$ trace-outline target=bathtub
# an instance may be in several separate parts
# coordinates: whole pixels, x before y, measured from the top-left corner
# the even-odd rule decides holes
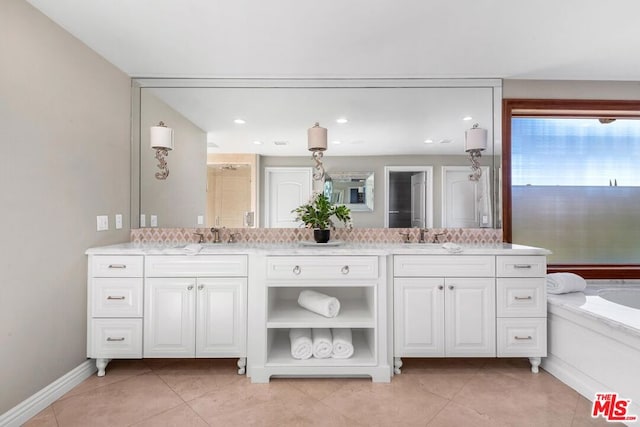
[[[548,357],[544,359],[541,366],[547,371],[574,389],[589,400],[593,401],[596,393],[618,393],[619,398],[632,399],[627,415],[636,415],[640,419],[640,282],[627,283],[596,281],[590,282],[585,292],[572,293],[561,295],[548,295]],[[638,420],[627,425],[640,425]]]

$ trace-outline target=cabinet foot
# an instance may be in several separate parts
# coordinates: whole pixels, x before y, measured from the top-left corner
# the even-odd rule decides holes
[[[539,371],[539,366],[541,363],[541,357],[530,357],[529,359],[531,366],[531,372],[534,373],[538,373]]]
[[[394,360],[394,374],[400,374],[401,372],[401,368],[403,365],[402,359],[399,357],[395,357]]]
[[[98,370],[97,375],[99,377],[105,376],[105,370],[107,365],[110,361],[112,359],[103,358],[100,358],[96,359],[96,366]]]
[[[238,370],[238,375],[244,375],[246,371],[246,357],[240,357],[237,362]]]

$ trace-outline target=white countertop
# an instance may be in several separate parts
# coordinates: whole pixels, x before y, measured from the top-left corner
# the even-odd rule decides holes
[[[487,244],[459,244],[463,251],[455,253],[449,252],[439,244],[427,243],[423,244],[417,243],[404,244],[398,243],[376,244],[354,243],[345,242],[341,244],[324,246],[320,244],[308,245],[297,243],[252,244],[242,243],[204,243],[197,255],[267,253],[271,255],[389,255],[411,254],[442,255],[547,255],[552,253],[545,249],[507,243]],[[184,250],[185,244],[153,244],[124,243],[107,246],[90,248],[85,252],[89,255],[190,255]]]

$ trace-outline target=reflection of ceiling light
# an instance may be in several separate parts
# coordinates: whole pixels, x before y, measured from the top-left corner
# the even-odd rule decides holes
[[[234,119],[234,123],[239,124],[245,124],[246,122],[245,120],[238,118],[236,119]]]
[[[219,147],[216,143],[212,142],[207,142],[207,147],[210,148],[219,148]]]
[[[252,144],[258,145],[262,145],[262,141],[257,140],[252,142],[254,143]]]
[[[454,140],[450,139],[442,139],[438,141],[438,142],[442,144],[449,143],[450,143]]]
[[[429,144],[433,143],[433,140],[431,139],[428,139],[424,140],[424,142],[425,144]]]
[[[286,146],[288,143],[288,141],[274,141],[274,144],[277,146]]]
[[[332,144],[334,144],[338,145],[342,143],[341,141],[337,140],[333,141],[332,140]]]
[[[469,121],[473,119],[471,116],[466,116],[464,117],[463,118],[464,121]]]
[[[344,118],[339,118],[335,121],[339,124],[344,124],[348,122],[348,119]]]

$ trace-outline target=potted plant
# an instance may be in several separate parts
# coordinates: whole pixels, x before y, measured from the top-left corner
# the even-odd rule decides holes
[[[296,220],[304,223],[305,227],[314,229],[314,240],[318,243],[327,243],[330,238],[330,229],[335,229],[332,217],[334,217],[348,227],[351,227],[350,209],[343,205],[333,205],[323,193],[315,193],[309,202],[300,206],[292,211],[296,216]]]

